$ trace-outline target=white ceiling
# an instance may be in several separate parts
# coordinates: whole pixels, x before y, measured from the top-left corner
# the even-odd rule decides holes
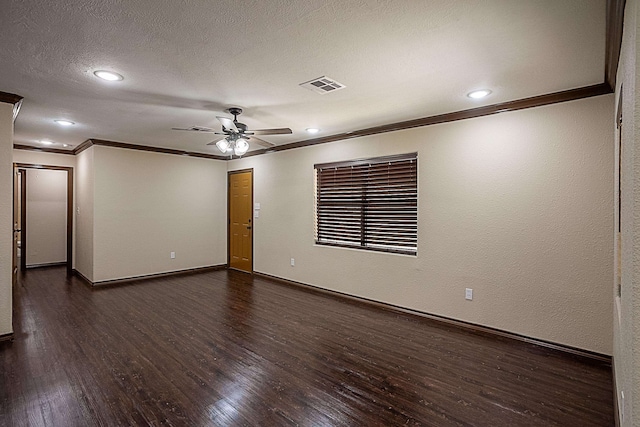
[[[251,128],[291,127],[293,135],[263,137],[279,145],[311,138],[304,130],[309,127],[321,127],[319,137],[580,87],[604,82],[606,0],[347,0],[331,1],[309,0],[3,0],[0,7],[0,90],[25,97],[15,127],[14,143],[38,146],[42,138],[75,146],[90,138],[216,154],[215,147],[205,145],[213,135],[171,131],[171,127],[205,126],[219,128],[216,116],[232,105],[245,108],[241,120]],[[321,96],[298,85],[324,74],[347,86],[343,90]],[[99,69],[115,70],[126,77],[122,82],[108,83],[97,79],[92,72]],[[480,101],[467,98],[466,93],[479,88],[492,89],[492,95]],[[61,118],[76,122],[75,126],[63,129],[52,121]]]

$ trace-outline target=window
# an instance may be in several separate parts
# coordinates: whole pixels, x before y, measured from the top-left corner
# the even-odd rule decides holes
[[[315,236],[317,244],[331,245],[416,255],[417,249],[417,153],[316,165],[316,224]]]

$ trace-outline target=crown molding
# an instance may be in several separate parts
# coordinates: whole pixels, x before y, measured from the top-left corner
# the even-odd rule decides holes
[[[337,134],[275,146],[267,149],[254,150],[245,154],[243,158],[282,151],[372,135],[434,125],[490,115],[505,112],[514,111],[576,100],[613,93],[612,87],[606,83],[573,89],[532,97],[465,110],[433,116],[368,128],[351,132]],[[227,161],[232,159],[226,156],[192,152],[97,139],[88,139],[76,147],[73,151],[20,145],[14,145],[14,149],[21,149],[55,153],[76,155],[94,145],[168,154]]]
[[[13,149],[34,151],[70,155],[76,155],[93,146],[106,146],[118,148],[130,149],[140,151],[152,152],[201,158],[220,160],[228,160],[226,156],[221,156],[201,153],[184,151],[172,149],[162,148],[132,144],[113,141],[94,139],[88,139],[76,147],[72,150],[65,150],[61,149],[14,144]]]
[[[76,155],[89,148],[93,145],[93,143],[91,139],[89,139],[84,141],[84,142],[77,146],[73,149],[72,154]]]
[[[611,87],[605,83],[589,86],[506,102],[465,110],[385,125],[344,133],[306,140],[275,146],[265,150],[258,150],[245,154],[245,157],[255,155],[304,147],[360,137],[444,123],[473,118],[505,112],[520,110],[592,97],[612,93]]]
[[[218,160],[227,160],[227,156],[222,156],[203,153],[194,152],[165,148],[148,146],[98,139],[88,139],[73,150],[73,154],[77,154],[87,149],[92,146],[104,146],[134,150],[166,154],[179,155],[190,157],[202,158]]]
[[[18,115],[23,101],[23,97],[18,95],[4,92],[0,92],[0,102],[11,104],[13,105],[13,121],[14,123]]]
[[[621,48],[626,0],[607,0],[606,29],[605,64],[605,75],[604,80],[614,91],[616,86],[616,78]]]
[[[366,136],[415,128],[485,116],[499,113],[531,108],[609,94],[613,92],[612,87],[606,83],[600,84],[511,101],[460,111],[368,128],[351,132],[337,134],[275,146],[268,149],[260,149],[246,153],[242,158],[316,145]],[[65,154],[76,155],[94,145],[193,157],[229,161],[231,157],[218,155],[184,151],[174,149],[155,147],[112,141],[96,139],[88,139],[76,147],[73,151],[50,148],[44,148],[21,145],[14,145],[15,149],[29,150]]]
[[[14,105],[20,102],[23,98],[24,97],[15,94],[3,92],[0,92],[0,102],[12,104]]]
[[[24,145],[18,144],[14,144],[13,147],[14,149],[23,150],[43,152],[70,155],[75,155],[74,151],[70,150],[66,150],[53,148],[39,147]]]

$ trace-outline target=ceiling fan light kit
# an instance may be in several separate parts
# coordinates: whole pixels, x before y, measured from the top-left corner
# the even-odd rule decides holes
[[[215,144],[218,149],[224,154],[228,152],[233,154],[237,156],[241,156],[247,152],[249,147],[249,144],[246,139],[238,137],[235,139],[230,139],[233,137],[228,137],[219,141]]]
[[[268,135],[291,134],[292,130],[288,128],[264,129],[248,130],[247,125],[237,121],[237,116],[242,113],[242,109],[237,107],[233,107],[226,110],[235,117],[232,119],[225,117],[216,116],[222,127],[222,132],[217,132],[213,129],[199,126],[193,126],[189,128],[171,128],[175,130],[205,133],[214,133],[220,135],[224,135],[210,142],[206,145],[215,145],[224,154],[228,153],[232,155],[241,156],[247,152],[249,148],[249,139],[257,144],[269,148],[276,145],[255,136],[256,135]]]

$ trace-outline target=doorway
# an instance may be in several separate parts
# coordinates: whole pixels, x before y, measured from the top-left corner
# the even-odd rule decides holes
[[[252,273],[253,269],[253,224],[252,220],[253,202],[253,169],[228,172],[228,264],[230,268]]]
[[[14,216],[13,220],[14,228],[13,261],[12,269],[14,285],[17,279],[18,271],[24,271],[28,268],[29,240],[28,236],[39,232],[37,227],[30,226],[30,218],[35,217],[29,213],[46,217],[50,209],[57,209],[59,219],[62,214],[57,231],[66,241],[58,252],[55,264],[65,264],[68,274],[72,274],[73,222],[73,167],[68,167],[14,163]],[[47,186],[38,188],[41,195],[37,202],[30,201],[30,196],[28,191],[30,179],[35,190],[36,188],[34,177],[38,177],[38,170],[43,175],[47,172],[55,171],[66,174],[60,178],[58,173],[59,187],[67,194],[55,196],[60,200],[52,200],[53,194]],[[51,239],[47,236],[37,236],[46,243],[42,255],[46,255],[53,249],[47,245]],[[41,265],[47,265],[46,257],[41,263],[37,258],[30,264]],[[44,184],[51,184],[45,181]]]

